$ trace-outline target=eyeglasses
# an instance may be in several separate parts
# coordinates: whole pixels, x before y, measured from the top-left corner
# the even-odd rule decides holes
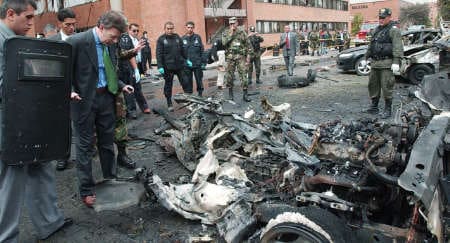
[[[379,19],[385,19],[387,17],[383,17],[379,16]]]
[[[132,32],[136,32],[139,33],[139,30],[135,29],[133,30],[132,31]]]

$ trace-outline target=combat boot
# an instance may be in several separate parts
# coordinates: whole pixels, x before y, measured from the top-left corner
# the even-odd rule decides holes
[[[381,115],[381,116],[383,119],[390,118],[392,115],[392,99],[385,99],[385,106],[384,111]]]
[[[257,84],[261,84],[262,83],[260,79],[260,77],[258,74],[256,77],[256,82]]]
[[[126,150],[126,145],[124,142],[120,142],[118,143],[117,144],[118,152],[117,157],[117,161],[118,165],[125,167],[129,169],[133,169],[136,167],[136,163],[128,157]]]
[[[249,90],[245,89],[243,91],[243,100],[246,102],[250,102],[251,101],[248,96],[248,91]]]
[[[233,88],[231,86],[229,89],[229,98],[230,100],[234,100]]]
[[[376,97],[371,99],[371,106],[367,109],[364,110],[365,113],[373,114],[377,114],[379,112],[378,105],[379,101],[379,97]]]

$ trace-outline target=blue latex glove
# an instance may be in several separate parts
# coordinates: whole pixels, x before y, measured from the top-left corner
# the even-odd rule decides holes
[[[206,65],[204,64],[202,64],[201,67],[202,70],[206,70]]]
[[[136,81],[136,83],[139,83],[141,78],[140,75],[139,69],[137,67],[135,70],[134,68],[134,73]]]
[[[159,68],[158,70],[160,74],[164,75],[164,68]]]
[[[192,67],[193,66],[192,62],[188,59],[187,58],[186,63],[188,67]]]

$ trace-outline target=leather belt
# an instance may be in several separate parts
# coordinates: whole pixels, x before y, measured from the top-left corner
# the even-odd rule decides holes
[[[102,94],[107,92],[107,90],[108,92],[107,87],[99,87],[101,88],[97,88],[96,91],[97,94]]]

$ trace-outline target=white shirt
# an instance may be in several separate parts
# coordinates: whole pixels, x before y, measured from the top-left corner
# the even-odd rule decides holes
[[[70,36],[66,35],[63,31],[60,31],[61,37],[63,41],[67,41],[65,40]]]
[[[131,38],[133,43],[133,46],[137,46],[139,42],[139,40],[130,35]],[[139,51],[136,56],[136,62],[139,63],[140,63],[142,59],[141,58],[141,51]]]

